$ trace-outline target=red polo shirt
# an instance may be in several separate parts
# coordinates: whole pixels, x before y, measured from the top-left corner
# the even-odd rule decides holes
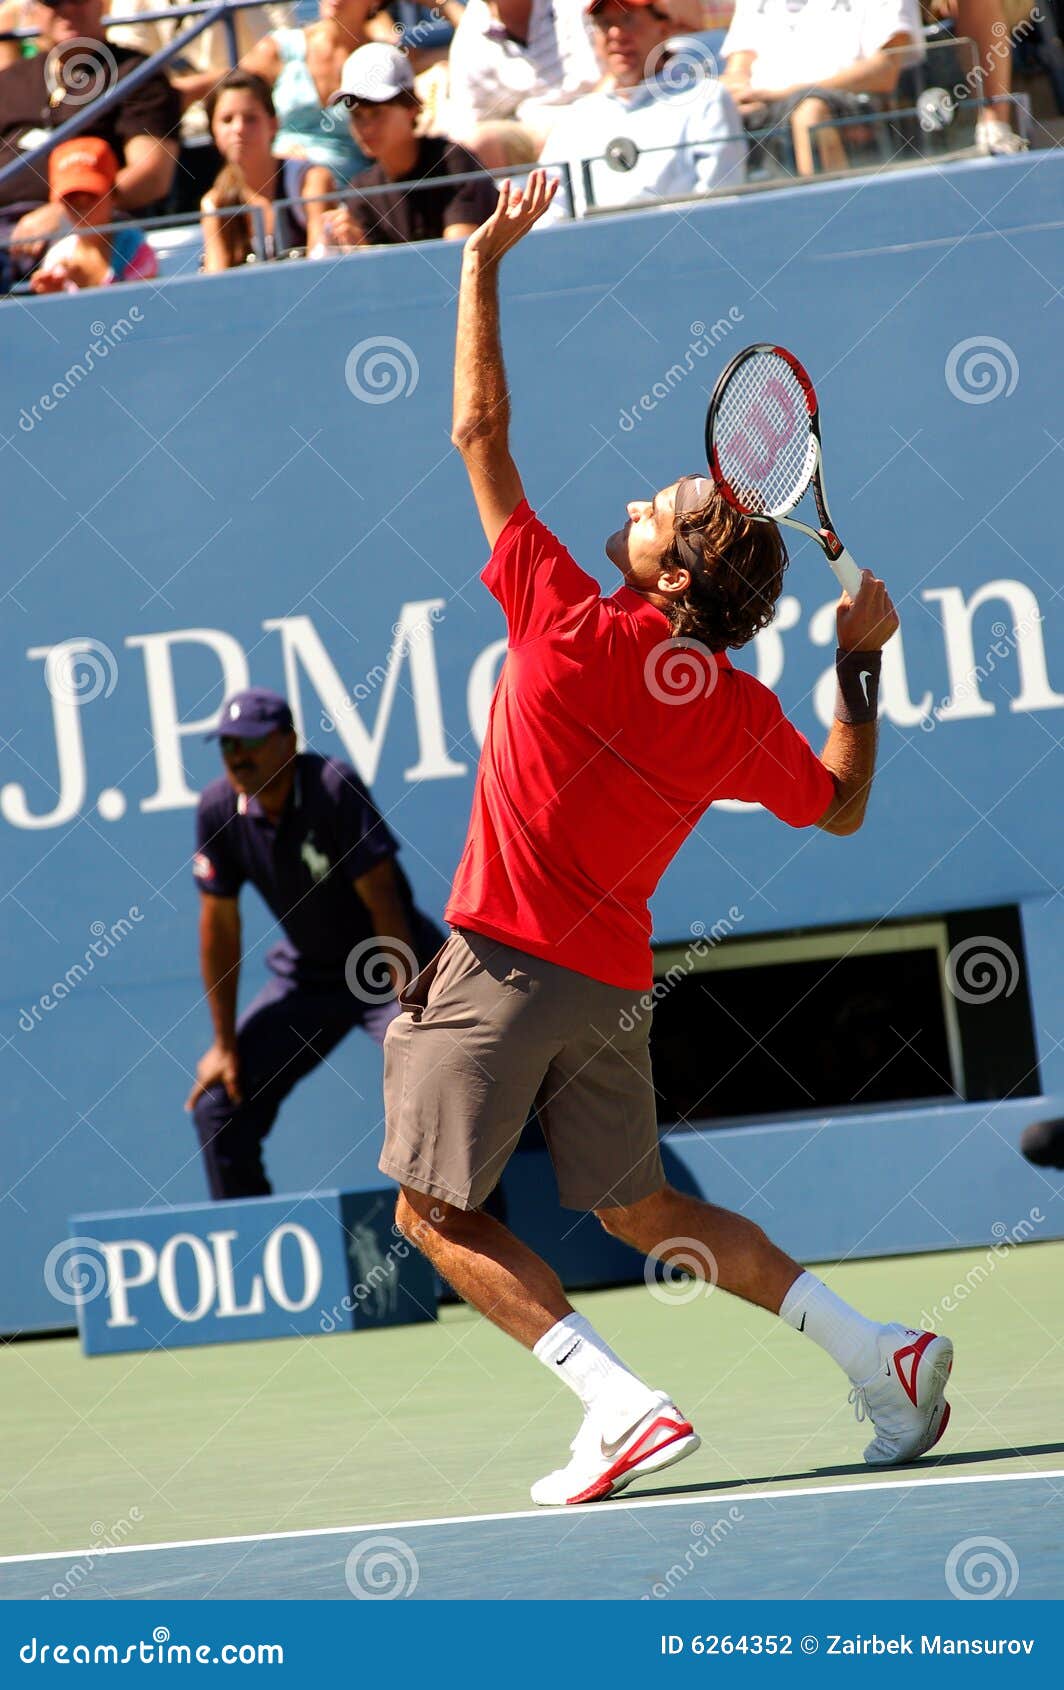
[[[445,919],[609,984],[642,991],[652,983],[650,898],[671,859],[708,806],[720,797],[757,801],[795,828],[813,824],[835,795],[832,778],[766,686],[695,643],[673,640],[665,615],[627,586],[607,597],[523,501],[509,518],[481,578],[506,612],[509,651],[494,695],[477,777],[470,826]]]

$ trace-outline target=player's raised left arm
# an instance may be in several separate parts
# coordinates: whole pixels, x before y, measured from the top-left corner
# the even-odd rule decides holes
[[[505,180],[500,186],[498,205],[490,217],[468,239],[464,248],[458,310],[452,439],[463,457],[486,538],[492,547],[525,493],[509,447],[510,406],[501,343],[497,271],[503,255],[530,230],[550,205],[557,187],[540,171],[532,171],[523,191]]]

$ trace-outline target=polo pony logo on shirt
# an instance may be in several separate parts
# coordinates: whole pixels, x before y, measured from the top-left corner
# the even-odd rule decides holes
[[[314,835],[312,831],[304,841],[301,848],[301,859],[310,872],[313,881],[316,885],[327,876],[332,865],[327,855],[317,849],[314,843]]]

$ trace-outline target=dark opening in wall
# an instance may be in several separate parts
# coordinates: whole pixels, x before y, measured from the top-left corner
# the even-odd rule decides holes
[[[922,921],[723,942],[713,947],[664,948],[656,958],[657,993],[650,1043],[661,1124],[681,1128],[689,1121],[741,1118],[831,1108],[863,1108],[932,1099],[980,1100],[1038,1094],[1039,1084],[1018,914],[1008,907]]]

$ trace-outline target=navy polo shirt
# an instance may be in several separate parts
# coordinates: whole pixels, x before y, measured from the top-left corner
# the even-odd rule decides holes
[[[268,954],[267,965],[280,976],[325,989],[344,988],[344,966],[351,949],[374,932],[369,912],[352,884],[383,859],[394,859],[399,847],[353,767],[342,761],[307,752],[296,757],[292,795],[275,825],[268,820],[257,799],[237,795],[225,775],[208,784],[200,798],[197,817],[197,850],[193,866],[201,892],[234,899],[247,880],[257,888],[286,935]],[[396,862],[396,879],[417,945],[425,921],[415,907],[406,877]]]

